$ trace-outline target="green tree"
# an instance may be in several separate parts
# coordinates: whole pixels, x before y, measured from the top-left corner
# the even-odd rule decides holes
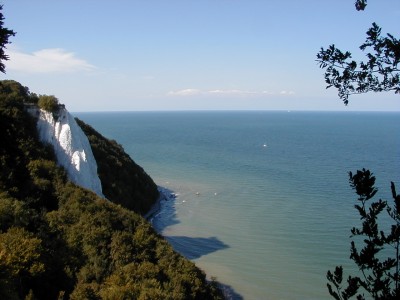
[[[43,254],[44,250],[42,245],[42,241],[33,234],[22,228],[12,227],[6,232],[0,234],[0,286],[7,287],[14,286],[14,290],[18,291],[21,296],[27,293],[31,282],[45,272],[45,264],[43,260]],[[9,292],[5,294],[11,294]]]
[[[12,36],[15,36],[15,32],[5,27],[3,27],[4,23],[4,17],[2,13],[3,6],[1,4],[0,6],[0,71],[4,73],[5,73],[5,66],[3,62],[4,60],[8,60],[9,58],[5,53],[5,51],[6,45],[10,43],[8,39]]]
[[[355,207],[359,214],[362,223],[360,228],[352,228],[351,233],[353,238],[351,242],[350,257],[356,264],[360,272],[360,276],[351,276],[344,282],[342,266],[337,266],[333,272],[328,271],[327,276],[329,293],[336,299],[348,299],[356,295],[358,299],[365,299],[364,293],[368,294],[374,299],[398,299],[400,294],[399,276],[400,224],[400,195],[396,194],[395,183],[391,183],[392,196],[394,201],[390,202],[380,199],[376,201],[371,199],[376,195],[375,178],[369,170],[361,169],[355,174],[349,173],[350,184],[358,196],[358,202]],[[351,53],[341,51],[333,45],[326,49],[322,48],[317,57],[320,67],[326,69],[325,78],[327,88],[336,87],[340,98],[347,106],[349,95],[362,93],[392,91],[400,94],[400,71],[398,66],[400,61],[400,41],[390,34],[385,37],[381,37],[381,28],[375,22],[367,32],[367,40],[359,47],[363,51],[373,49],[367,53],[367,61],[358,63],[351,59]],[[367,0],[357,0],[355,4],[357,10],[364,10],[367,5]],[[359,251],[360,243],[362,247]]]
[[[57,98],[55,96],[51,95],[39,95],[38,102],[38,106],[42,109],[43,109],[49,112],[55,112],[58,110],[59,106],[59,102]]]

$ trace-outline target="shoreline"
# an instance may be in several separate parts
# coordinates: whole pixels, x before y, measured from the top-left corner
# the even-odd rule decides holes
[[[157,186],[157,188],[159,192],[159,197],[147,213],[143,216],[146,220],[152,224],[153,219],[154,219],[161,210],[162,206],[161,203],[165,201],[175,200],[177,195],[171,190],[167,188],[161,186]]]
[[[161,236],[165,237],[161,232],[154,227],[153,220],[158,217],[161,212],[163,208],[165,209],[166,202],[175,201],[178,195],[173,191],[167,188],[161,186],[157,186],[160,195],[149,211],[149,212],[144,215],[144,217],[153,227]],[[218,286],[222,292],[226,300],[244,300],[243,296],[236,292],[234,288],[230,285],[224,283],[220,281],[215,277],[211,275],[201,268],[196,264],[206,275],[207,279],[206,280],[211,283],[212,281],[216,280],[215,282]],[[188,260],[192,261],[188,256],[176,250],[173,241],[167,241],[174,249]],[[197,192],[196,195],[200,195]]]

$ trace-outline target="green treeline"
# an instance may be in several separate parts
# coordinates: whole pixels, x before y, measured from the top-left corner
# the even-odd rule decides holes
[[[205,278],[205,274],[192,263],[175,252],[167,242],[155,232],[148,222],[138,214],[121,206],[130,207],[141,212],[145,210],[147,204],[137,207],[128,201],[120,200],[121,205],[100,198],[90,191],[81,188],[68,181],[65,171],[57,166],[52,148],[41,143],[36,132],[36,121],[24,110],[24,103],[32,102],[33,95],[28,89],[13,81],[0,81],[0,299],[223,299],[215,283],[208,283]],[[115,159],[123,161],[125,157],[116,155]],[[141,197],[147,197],[146,192],[140,192]],[[116,149],[123,149],[116,145]]]
[[[88,138],[95,158],[98,166],[98,173],[102,184],[103,194],[110,200],[115,203],[120,204],[124,207],[134,211],[143,215],[148,211],[158,198],[159,194],[156,185],[140,166],[139,167],[116,141],[107,139],[90,126],[78,119],[75,119]]]

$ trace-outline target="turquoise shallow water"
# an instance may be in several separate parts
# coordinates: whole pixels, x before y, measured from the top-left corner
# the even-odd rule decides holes
[[[339,264],[351,269],[353,264],[348,260],[350,227],[359,224],[353,205],[356,198],[349,187],[347,173],[364,167],[372,170],[377,177],[380,198],[390,198],[390,180],[400,183],[399,169],[400,163],[400,113],[314,112],[123,112],[117,113],[74,113],[80,118],[90,124],[107,137],[117,140],[125,149],[155,180],[157,184],[168,188],[177,194],[176,200],[162,202],[162,209],[153,220],[154,227],[164,235],[179,252],[191,259],[209,275],[232,287],[234,299],[330,299],[326,287],[326,272]]]

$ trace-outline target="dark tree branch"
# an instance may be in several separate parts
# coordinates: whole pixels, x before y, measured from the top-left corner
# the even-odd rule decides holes
[[[363,241],[363,247],[357,249],[355,240],[351,242],[350,257],[358,267],[362,275],[361,277],[349,277],[347,285],[342,282],[343,275],[343,271],[342,267],[336,267],[334,274],[329,271],[327,275],[328,282],[328,291],[335,299],[348,299],[356,295],[360,288],[369,294],[375,299],[397,299],[400,294],[399,285],[399,272],[400,228],[400,195],[397,196],[394,183],[391,184],[392,193],[394,205],[380,199],[377,202],[372,200],[378,191],[374,186],[375,182],[375,178],[369,170],[358,170],[356,174],[349,172],[349,179],[350,185],[354,190],[358,196],[357,200],[359,204],[354,205],[360,214],[361,226],[358,228],[354,227],[351,231],[353,237],[360,237]],[[386,211],[389,217],[394,221],[388,234],[379,228],[379,219],[381,214]],[[388,249],[394,249],[394,255],[385,258]],[[363,299],[363,295],[358,294],[357,299]]]
[[[355,6],[358,11],[363,10],[366,8],[367,4],[367,0],[358,0],[355,2]]]
[[[4,45],[10,44],[9,39],[11,36],[15,36],[15,32],[7,28],[3,28],[4,22],[3,23],[4,19],[2,12],[1,12],[3,7],[4,6],[0,5],[0,71],[4,73],[5,73],[5,66],[3,62],[4,60],[8,60],[10,58],[5,54],[5,50],[6,46]]]
[[[366,299],[360,291],[366,292],[374,299],[399,299],[400,295],[399,279],[400,259],[400,195],[397,195],[394,183],[391,183],[392,196],[394,200],[394,206],[380,199],[376,201],[370,201],[376,195],[375,178],[369,170],[362,169],[355,174],[349,173],[350,184],[358,196],[358,202],[355,206],[360,216],[361,227],[351,229],[351,238],[357,238],[357,242],[363,241],[363,248],[357,248],[355,240],[351,241],[350,257],[358,267],[362,277],[348,277],[347,286],[343,282],[343,267],[336,267],[334,273],[328,271],[327,276],[329,293],[336,299],[348,299],[356,295],[357,299]],[[347,106],[349,95],[371,92],[393,91],[400,94],[400,72],[398,67],[400,60],[400,41],[390,34],[385,37],[381,35],[381,28],[375,22],[367,32],[366,41],[359,47],[363,51],[367,51],[366,60],[358,63],[351,59],[351,52],[343,52],[331,44],[327,49],[322,48],[317,55],[320,68],[326,69],[325,76],[327,88],[334,87],[338,89],[339,96]],[[392,222],[389,231],[380,230],[379,218],[385,210]],[[357,10],[364,10],[367,4],[367,0],[356,0],[355,5]]]
[[[322,48],[317,55],[317,61],[319,64],[320,68],[326,69],[325,76],[325,81],[327,84],[327,88],[334,87],[338,90],[338,95],[347,106],[349,96],[353,94],[360,94],[370,92],[376,92],[393,91],[400,94],[400,70],[399,66],[400,58],[400,41],[389,34],[385,37],[381,37],[381,28],[374,22],[371,27],[367,32],[367,37],[365,42],[360,47],[361,51],[372,50],[366,54],[367,60],[359,63],[353,60],[350,51],[343,52],[334,45],[330,45],[327,49]]]

